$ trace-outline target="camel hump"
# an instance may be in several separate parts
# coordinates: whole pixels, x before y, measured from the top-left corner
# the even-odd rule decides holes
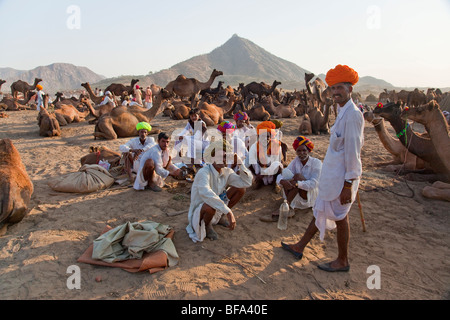
[[[1,139],[0,142],[0,164],[10,163],[14,156],[18,155],[18,151],[17,150],[10,139],[6,138],[7,139]]]

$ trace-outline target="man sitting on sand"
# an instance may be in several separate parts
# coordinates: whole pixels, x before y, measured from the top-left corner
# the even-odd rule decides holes
[[[141,158],[140,165],[134,184],[134,190],[143,190],[147,187],[155,192],[161,192],[162,188],[165,184],[164,180],[170,175],[176,178],[182,178],[182,170],[172,164],[169,147],[170,139],[169,135],[162,131],[158,136],[158,143],[145,152]]]
[[[287,200],[292,209],[298,209],[302,210],[312,208],[316,200],[318,192],[318,183],[322,167],[322,163],[319,159],[309,156],[314,148],[314,144],[310,140],[303,136],[298,136],[292,145],[297,155],[283,172],[277,178],[277,184],[282,187],[282,192],[283,198]],[[260,220],[266,222],[278,222],[279,212],[277,211],[268,217],[261,217]]]
[[[204,157],[207,164],[197,172],[191,190],[191,202],[189,210],[187,232],[194,243],[203,241],[206,237],[212,240],[217,240],[218,236],[213,227],[218,224],[226,226],[231,230],[235,230],[236,222],[232,209],[245,194],[245,189],[251,186],[253,177],[251,173],[243,164],[236,154],[233,155],[233,163],[239,165],[239,175],[227,166],[227,154],[232,155],[232,146],[225,140],[219,140],[211,143],[205,151]]]
[[[244,141],[246,146],[246,147],[248,151],[250,147],[256,139],[256,130],[253,125],[250,124],[248,114],[244,112],[240,111],[239,112],[235,114],[233,118],[234,118],[236,124],[235,128],[234,135],[238,137],[243,141]]]
[[[154,138],[148,137],[148,133],[153,129],[150,124],[146,122],[141,122],[137,124],[136,129],[138,131],[139,137],[133,138],[126,143],[120,146],[119,149],[122,153],[124,160],[124,168],[127,173],[129,177],[130,181],[132,181],[132,172],[137,173],[139,169],[140,165],[140,161],[144,152],[148,150],[156,144]]]

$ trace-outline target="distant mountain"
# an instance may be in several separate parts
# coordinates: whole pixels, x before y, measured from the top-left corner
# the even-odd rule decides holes
[[[226,43],[207,54],[196,56],[157,73],[141,77],[139,83],[142,87],[153,83],[158,85],[164,87],[171,81],[175,79],[178,75],[182,74],[189,78],[195,78],[205,83],[208,80],[213,69],[223,71],[224,75],[216,78],[213,86],[217,85],[217,81],[224,81],[226,85],[237,87],[241,82],[246,84],[253,81],[259,82],[263,81],[267,83],[272,84],[275,79],[283,84],[278,87],[290,90],[304,88],[304,76],[305,72],[310,72],[293,63],[278,57],[268,52],[254,43],[235,34]],[[119,78],[115,78],[114,81],[119,83],[128,84],[132,78],[137,76],[126,76]],[[105,80],[93,85],[102,88],[113,82]]]
[[[80,83],[87,82],[94,83],[106,78],[104,76],[96,74],[96,73],[85,67],[76,66],[72,64],[64,63],[56,63],[46,66],[40,66],[31,70],[18,70],[10,68],[0,68],[0,79],[8,81],[2,85],[2,92],[9,93],[11,84],[19,79],[27,82],[32,85],[36,77],[44,80],[40,83],[44,88],[44,92],[51,94],[61,91],[80,89]]]

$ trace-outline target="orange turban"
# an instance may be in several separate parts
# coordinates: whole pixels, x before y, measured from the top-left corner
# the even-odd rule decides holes
[[[39,84],[35,87],[39,90],[42,90],[43,88],[43,86]]]
[[[257,126],[257,132],[258,136],[260,134],[262,130],[266,130],[266,132],[273,134],[275,134],[276,125],[273,122],[269,121],[265,121],[261,123]]]
[[[332,86],[338,83],[348,82],[354,85],[359,81],[359,77],[357,72],[351,68],[346,65],[337,65],[335,68],[328,71],[325,81],[327,82],[328,86]]]

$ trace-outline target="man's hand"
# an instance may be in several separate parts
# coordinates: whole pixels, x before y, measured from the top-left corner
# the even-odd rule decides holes
[[[292,184],[291,181],[287,180],[281,180],[280,183],[284,188],[285,190],[289,191],[293,189],[294,187],[295,189],[295,184]]]
[[[169,174],[175,178],[180,179],[182,178],[182,170],[180,169],[178,169]]]
[[[307,179],[300,173],[298,173],[294,175],[293,180],[298,181],[303,181]]]
[[[349,186],[346,184],[344,184],[344,188],[343,186],[340,196],[340,199],[341,205],[345,205],[351,203],[352,193],[351,185]]]
[[[229,227],[227,227],[231,230],[234,230],[236,225],[236,221],[233,213],[231,211],[229,212],[228,212],[227,216],[229,224]]]

